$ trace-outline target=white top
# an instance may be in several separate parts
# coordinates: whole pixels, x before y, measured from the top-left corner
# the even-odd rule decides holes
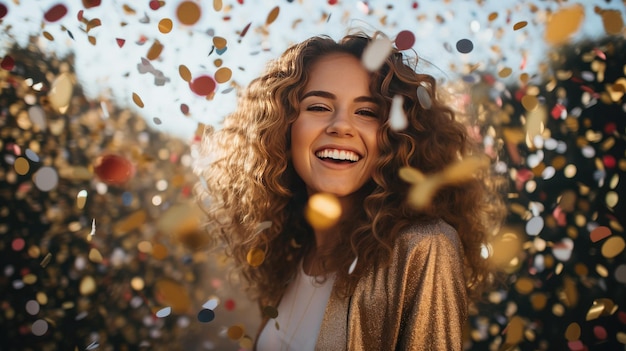
[[[260,334],[257,343],[257,351],[303,351],[314,350],[324,314],[326,305],[330,296],[335,278],[334,274],[328,276],[324,283],[315,282],[315,277],[306,275],[300,261],[298,273],[295,278],[289,285],[278,307],[278,317],[269,320]]]

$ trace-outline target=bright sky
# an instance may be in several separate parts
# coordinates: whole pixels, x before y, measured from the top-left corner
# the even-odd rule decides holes
[[[0,58],[14,42],[25,45],[29,35],[38,36],[37,43],[46,51],[63,55],[73,52],[75,56],[75,70],[80,83],[89,98],[110,97],[121,107],[128,107],[145,117],[154,128],[185,138],[190,138],[199,123],[218,125],[219,121],[236,107],[236,91],[232,85],[244,86],[260,73],[268,60],[277,56],[291,44],[318,34],[326,34],[338,40],[351,27],[381,30],[392,39],[401,31],[409,30],[417,37],[413,48],[424,60],[434,63],[436,67],[426,65],[421,68],[443,80],[453,80],[466,73],[467,67],[478,64],[480,69],[495,72],[509,66],[513,72],[509,79],[514,79],[522,73],[534,74],[549,48],[544,38],[549,13],[574,6],[583,6],[584,17],[570,39],[596,38],[605,34],[602,18],[594,9],[615,10],[625,19],[625,6],[619,1],[594,1],[466,0],[375,1],[315,0],[272,1],[268,0],[193,1],[167,0],[156,11],[149,6],[156,1],[129,1],[103,0],[99,6],[85,9],[84,2],[99,2],[95,0],[0,0],[7,12],[0,24],[3,33],[0,49]],[[218,69],[226,67],[233,72],[230,80],[217,84],[215,95],[211,101],[194,93],[179,72],[180,65],[186,66],[193,78],[203,75],[214,76]],[[43,15],[58,3],[67,7],[67,14],[56,21],[47,21]],[[177,14],[177,10],[195,5],[201,10],[197,22]],[[455,43],[467,38],[475,45],[470,53],[459,53]],[[156,40],[163,46],[160,56],[147,61],[149,50]],[[81,9],[84,20],[100,19],[101,24],[85,32],[86,25],[78,19]],[[213,49],[215,36],[226,39],[226,51]],[[171,19],[174,28],[165,34],[158,25],[164,19]],[[266,24],[269,13],[278,6],[278,15],[272,23]],[[139,108],[133,101],[133,92],[142,99],[145,107]],[[181,113],[181,103],[189,107],[188,116]],[[526,27],[515,30],[514,25],[527,21]],[[52,36],[53,41],[43,37],[44,30]],[[239,34],[249,24],[249,29],[244,37]],[[89,42],[88,36],[95,38],[95,45]],[[117,38],[126,41],[120,48]],[[156,77],[160,71],[162,75],[160,83]],[[155,117],[162,122],[156,125]],[[218,68],[217,58],[222,61]]]

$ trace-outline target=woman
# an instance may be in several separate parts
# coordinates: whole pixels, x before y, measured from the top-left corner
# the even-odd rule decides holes
[[[427,207],[416,208],[406,201],[411,184],[401,179],[399,170],[407,166],[428,174],[439,172],[462,157],[476,152],[463,125],[454,119],[453,112],[435,97],[436,83],[431,76],[416,73],[400,52],[394,48],[381,67],[371,73],[360,63],[364,51],[373,38],[357,33],[337,42],[325,37],[315,37],[293,46],[268,65],[265,74],[251,82],[234,113],[226,118],[220,131],[206,130],[202,152],[210,162],[198,170],[203,179],[200,196],[207,211],[209,231],[220,238],[248,283],[251,295],[259,301],[264,317],[256,342],[257,350],[462,350],[462,329],[467,313],[468,295],[477,296],[487,279],[487,262],[480,257],[481,246],[499,218],[497,210],[488,204],[493,198],[483,178],[475,177],[461,184],[449,184],[440,189]],[[319,193],[333,195],[341,205],[341,218],[329,228],[310,225],[304,213],[308,198]],[[390,127],[389,118],[393,97],[401,95],[408,126],[400,130]],[[416,91],[420,85],[431,90],[429,104],[420,104]],[[251,258],[261,252],[262,262]]]

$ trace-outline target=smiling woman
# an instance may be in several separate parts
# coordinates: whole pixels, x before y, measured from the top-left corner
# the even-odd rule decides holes
[[[408,57],[388,44],[389,54],[382,57],[380,65],[364,64],[367,48],[375,43],[377,50],[386,46],[384,35],[378,33],[373,37],[362,34],[349,35],[338,42],[326,37],[314,37],[291,47],[268,66],[265,74],[251,82],[234,113],[225,119],[221,130],[206,129],[200,160],[196,170],[203,180],[196,190],[207,215],[207,229],[217,243],[223,243],[249,285],[249,292],[259,303],[264,317],[255,342],[257,350],[410,350],[462,350],[462,331],[469,299],[479,296],[490,276],[488,264],[479,254],[488,234],[498,230],[503,214],[498,197],[488,186],[488,172],[483,169],[473,176],[446,175],[453,180],[440,187],[427,206],[416,207],[406,198],[413,188],[402,174],[429,176],[446,170],[448,166],[479,152],[467,134],[466,128],[437,97],[435,80],[431,76],[415,72]],[[391,110],[395,109],[404,119],[403,128],[391,127]],[[318,220],[314,216],[338,204],[337,214]],[[310,199],[323,205],[311,209]]]

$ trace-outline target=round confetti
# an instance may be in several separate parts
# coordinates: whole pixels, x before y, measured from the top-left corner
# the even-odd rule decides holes
[[[570,341],[574,341],[579,339],[581,334],[581,329],[578,323],[571,323],[567,328],[565,334],[565,338]]]
[[[132,163],[122,156],[114,154],[107,154],[97,158],[94,163],[94,171],[100,180],[109,185],[121,185],[129,181],[133,177],[134,169]]]
[[[265,259],[265,253],[263,250],[256,248],[252,248],[254,249],[249,250],[247,254],[247,263],[253,267],[257,267],[261,265]]]
[[[158,40],[155,40],[155,41],[150,48],[146,56],[148,60],[156,60],[160,55],[164,47]],[[138,102],[137,104],[138,106],[143,107],[143,103],[139,104]]]
[[[101,4],[101,0],[82,0],[83,7],[87,9],[100,6]]]
[[[401,50],[406,50],[412,48],[415,42],[415,36],[412,31],[407,30],[403,30],[396,36],[395,43],[397,49],[403,51]]]
[[[172,20],[168,18],[164,18],[159,21],[158,26],[159,31],[164,34],[170,33],[173,27],[173,23]]]
[[[92,276],[88,275],[89,276],[84,276],[80,282],[79,286],[79,290],[81,295],[86,296],[91,295],[96,292],[97,285],[95,280]]]
[[[5,70],[9,71],[13,70],[14,66],[15,66],[15,62],[12,56],[7,55],[7,56],[4,57],[0,63],[0,67]]]
[[[623,237],[619,236],[612,236],[606,240],[602,246],[601,250],[602,254],[605,258],[613,258],[619,255],[623,251],[626,246],[626,243]]]
[[[39,313],[40,309],[40,304],[35,300],[29,300],[26,304],[25,308],[28,314],[29,313],[31,315],[36,315]]]
[[[341,205],[336,196],[326,193],[318,193],[311,196],[308,201],[305,212],[305,217],[311,226],[316,229],[326,229],[331,227],[336,224],[340,217],[342,212]]]
[[[215,74],[215,80],[219,83],[224,83],[231,79],[232,75],[232,71],[228,68],[227,67],[223,67],[219,69],[218,69]]]
[[[190,1],[183,1],[178,5],[176,13],[178,19],[182,24],[191,26],[195,24],[200,18],[201,14],[201,10],[199,6],[196,2]]]
[[[216,82],[212,77],[208,76],[199,76],[191,81],[189,84],[192,91],[196,94],[200,96],[206,96],[214,92],[216,86]]]
[[[15,238],[12,242],[11,246],[14,252],[15,251],[20,251],[24,249],[25,245],[25,240],[22,238]]]
[[[212,39],[214,45],[216,49],[221,50],[227,47],[227,40],[224,38],[217,36]]]
[[[6,16],[8,12],[8,8],[2,3],[0,3],[0,19],[2,19]]]
[[[238,340],[242,338],[244,334],[244,330],[242,326],[236,325],[229,327],[227,331],[227,336],[232,340]]]
[[[162,244],[158,243],[153,245],[152,251],[152,255],[155,259],[160,260],[166,259],[169,253],[167,247]]]
[[[50,8],[44,15],[44,19],[49,22],[55,22],[59,20],[66,15],[68,11],[65,5],[61,4],[57,4]]]
[[[37,336],[40,336],[45,335],[48,329],[48,324],[45,320],[41,319],[37,319],[32,325],[31,328],[32,333]]]
[[[488,19],[489,21],[493,21],[498,18],[498,14],[497,12],[493,12],[488,15]]]
[[[161,125],[162,123],[161,119],[157,117],[155,117],[154,116],[153,121],[156,125]]]
[[[205,323],[211,322],[215,318],[215,314],[213,310],[209,309],[203,309],[198,313],[197,317],[200,322]]]
[[[162,305],[166,305],[171,307],[173,313],[183,314],[187,313],[191,305],[191,301],[186,288],[181,283],[169,278],[161,278],[154,285],[155,293],[158,297],[158,302]]]
[[[431,108],[432,106],[432,100],[427,88],[422,85],[419,85],[416,92],[417,93],[417,97],[421,107],[427,110]]]
[[[621,264],[616,268],[614,272],[615,278],[617,281],[623,284],[626,284],[626,264]]]
[[[66,109],[70,102],[73,92],[73,85],[72,80],[69,74],[63,73],[56,77],[52,84],[48,97],[49,101],[54,108],[60,111]]]
[[[526,223],[526,233],[533,236],[538,235],[542,230],[544,226],[544,220],[541,216],[536,216],[532,218]]]
[[[273,318],[271,319],[278,317],[278,311],[275,307],[271,306],[264,306],[263,311],[263,315],[269,318]]]
[[[598,326],[594,326],[593,331],[594,336],[599,340],[604,340],[607,338],[608,334],[606,330],[603,326],[597,325]]]
[[[506,78],[512,74],[512,69],[509,67],[504,67],[498,72],[498,76],[501,78]]]
[[[465,54],[470,53],[473,49],[473,44],[471,40],[467,39],[462,39],[458,41],[457,40],[456,47],[457,51],[463,54]]]
[[[225,301],[224,306],[227,311],[233,311],[235,309],[236,305],[234,300],[233,299],[229,299]]]
[[[161,6],[161,5],[159,0],[151,0],[149,3],[149,5],[150,9],[154,10],[158,10]]]
[[[30,165],[27,159],[23,157],[18,157],[15,161],[13,167],[14,165],[15,172],[20,175],[25,175],[28,173],[30,169]]]
[[[33,176],[33,180],[38,189],[45,192],[49,191],[53,189],[57,186],[59,179],[58,175],[55,169],[48,166],[44,166],[37,171]]]

